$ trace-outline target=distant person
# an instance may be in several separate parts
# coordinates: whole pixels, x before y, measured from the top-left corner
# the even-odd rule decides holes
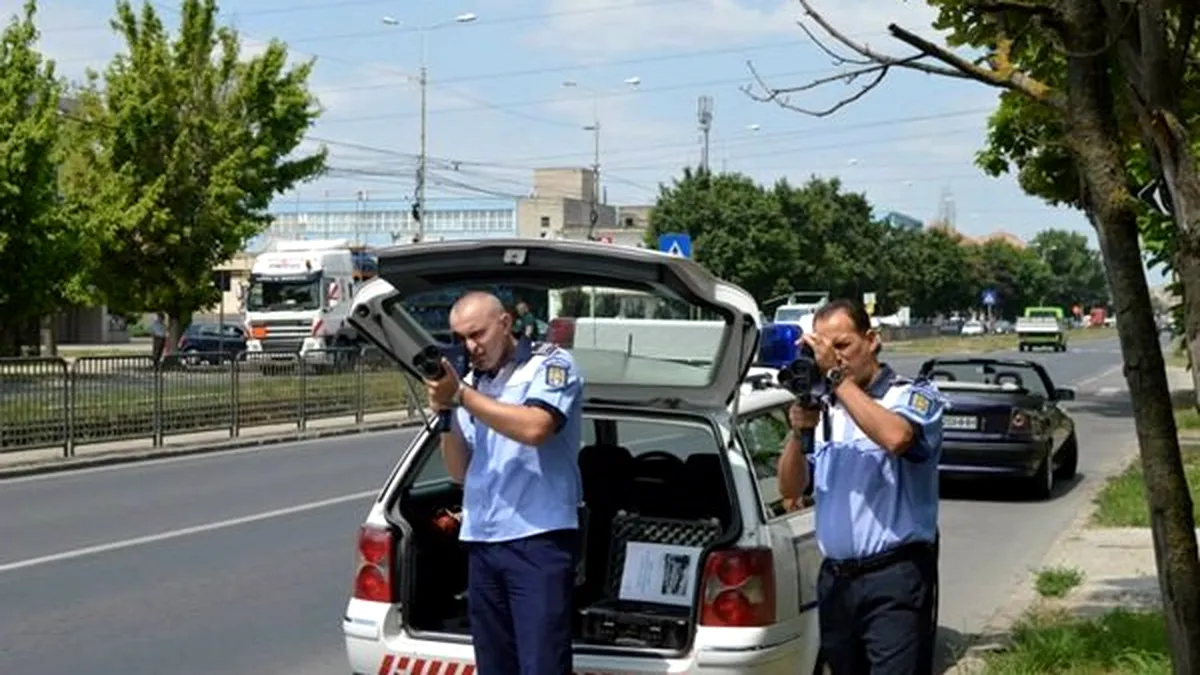
[[[537,320],[527,302],[522,300],[516,304],[516,318],[514,324],[514,331],[518,337],[526,338],[530,340],[539,340]]]
[[[831,393],[820,412],[793,405],[789,415],[792,428],[777,467],[780,495],[795,504],[812,488],[816,512],[816,540],[824,557],[817,584],[822,659],[834,675],[930,675],[933,669],[938,595],[938,468],[942,443],[942,416],[945,400],[930,381],[908,381],[877,360],[881,342],[865,311],[851,300],[835,300],[816,310],[812,329],[801,338],[810,345]],[[815,441],[812,455],[804,455],[798,432],[814,429]]]
[[[152,357],[155,363],[160,362],[164,352],[167,340],[167,327],[165,317],[163,312],[156,312],[152,318],[150,325],[150,332],[152,340]]]
[[[462,380],[447,361],[445,378],[426,382],[430,405],[435,410],[453,410],[451,430],[441,436],[443,458],[450,476],[463,484],[463,505],[460,537],[468,551],[468,611],[477,671],[484,675],[569,675],[572,671],[573,597],[578,541],[578,504],[581,498],[581,478],[576,460],[582,436],[582,378],[571,353],[552,344],[540,344],[515,334],[512,315],[498,298],[485,292],[472,292],[459,299],[450,310],[449,327],[466,347],[471,369]]]

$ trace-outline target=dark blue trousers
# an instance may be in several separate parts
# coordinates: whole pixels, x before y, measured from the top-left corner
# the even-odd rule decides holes
[[[573,595],[578,534],[575,530],[560,530],[509,542],[468,544],[468,610],[478,675],[569,675],[572,671]]]
[[[932,675],[934,668],[937,622],[938,582],[938,557],[936,545],[914,545],[856,563],[841,564],[825,559],[819,574],[818,587],[822,661],[834,675]]]

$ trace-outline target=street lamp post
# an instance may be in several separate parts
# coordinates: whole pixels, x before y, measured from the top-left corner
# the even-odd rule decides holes
[[[590,202],[588,240],[594,240],[594,230],[598,221],[598,202],[600,190],[600,145],[601,125],[598,107],[600,92],[589,87],[585,87],[573,80],[568,80],[561,83],[564,88],[582,88],[592,93],[592,123],[584,126],[583,130],[592,132],[593,136],[593,184]],[[624,84],[634,88],[641,84],[640,77],[632,76],[624,80]]]
[[[467,12],[456,16],[448,20],[416,28],[420,42],[420,64],[417,79],[420,91],[420,125],[418,165],[416,175],[415,201],[413,215],[417,221],[418,229],[415,242],[423,241],[425,227],[427,167],[428,162],[427,143],[427,98],[428,80],[427,47],[426,33],[430,30],[456,23],[470,23],[477,20],[477,14]],[[402,21],[390,16],[384,16],[381,21],[387,26],[402,26]]]

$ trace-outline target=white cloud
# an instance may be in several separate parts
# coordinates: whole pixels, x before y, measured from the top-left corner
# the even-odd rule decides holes
[[[642,51],[732,43],[774,35],[803,35],[796,23],[805,13],[797,0],[774,1],[769,8],[753,7],[745,0],[630,0],[628,6],[616,4],[611,0],[545,0],[548,19],[527,37],[536,46],[573,52],[593,57]],[[876,37],[886,37],[886,24],[894,22],[929,35],[936,11],[923,2],[886,0],[812,0],[812,7],[841,32],[858,39],[871,40],[876,46],[889,47]],[[807,23],[821,39],[826,38],[810,18]]]

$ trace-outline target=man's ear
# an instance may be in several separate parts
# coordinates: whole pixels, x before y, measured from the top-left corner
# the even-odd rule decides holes
[[[866,337],[870,345],[871,349],[873,355],[877,355],[881,352],[882,344],[881,337],[876,329],[872,328],[867,331]]]

